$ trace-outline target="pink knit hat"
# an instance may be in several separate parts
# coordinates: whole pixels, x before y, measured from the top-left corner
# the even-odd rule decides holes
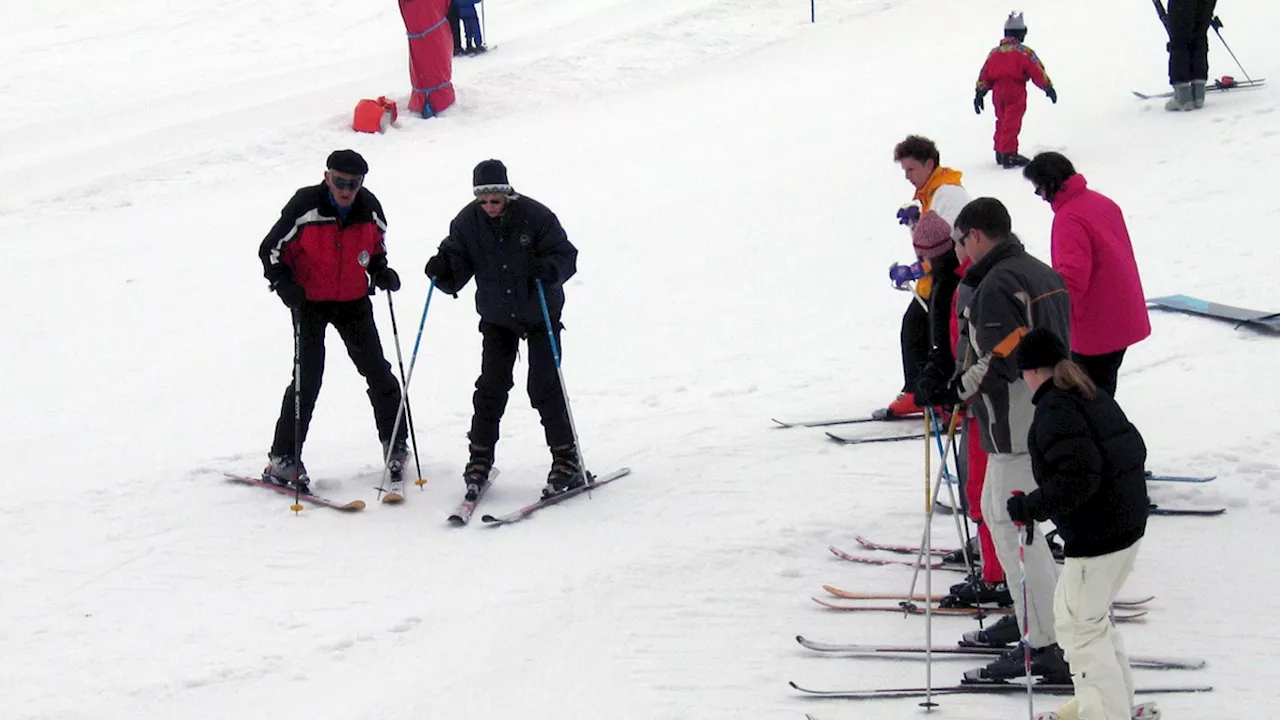
[[[921,217],[914,227],[912,238],[913,246],[916,253],[920,258],[928,260],[943,254],[952,249],[951,230],[950,224],[934,211],[930,210]]]

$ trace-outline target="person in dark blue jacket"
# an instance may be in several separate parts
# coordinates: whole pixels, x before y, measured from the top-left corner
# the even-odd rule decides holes
[[[472,175],[475,200],[467,204],[451,222],[450,232],[424,270],[440,290],[455,295],[474,276],[476,283],[475,301],[483,337],[481,371],[473,398],[474,411],[469,437],[470,460],[463,472],[469,498],[474,499],[487,488],[501,421],[513,383],[513,369],[521,339],[528,340],[528,393],[533,406],[538,410],[553,460],[544,494],[555,494],[586,483],[537,289],[540,281],[556,345],[560,348],[561,315],[565,299],[563,284],[576,273],[576,252],[555,214],[537,200],[517,194],[508,181],[507,168],[496,158],[479,162]]]
[[[1065,345],[1047,328],[1028,331],[1018,347],[1018,365],[1024,381],[1034,392],[1035,415],[1028,434],[1028,447],[1037,489],[1025,495],[1014,495],[1007,500],[1008,515],[1017,523],[1027,525],[1052,518],[1064,543],[1066,559],[1054,593],[1055,634],[1069,664],[1076,694],[1059,713],[1060,718],[1130,718],[1135,689],[1122,639],[1109,619],[1110,608],[1131,571],[1144,533],[1149,509],[1145,475],[1146,446],[1140,434],[1106,390],[1097,388],[1082,368],[1070,359]]]
[[[481,28],[476,6],[481,0],[452,0],[452,6],[456,9],[464,27],[466,42],[465,54],[477,54],[485,52],[487,48],[483,42]]]

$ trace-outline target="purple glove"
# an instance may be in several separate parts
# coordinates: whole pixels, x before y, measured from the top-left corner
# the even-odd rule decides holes
[[[918,261],[910,265],[893,264],[889,270],[889,276],[896,286],[901,287],[908,282],[920,279],[926,275],[922,263]]]
[[[918,204],[913,203],[901,207],[897,213],[897,217],[900,225],[911,227],[917,223],[920,217],[920,208]]]

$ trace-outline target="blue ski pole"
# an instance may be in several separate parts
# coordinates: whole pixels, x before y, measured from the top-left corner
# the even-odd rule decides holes
[[[394,439],[397,435],[402,418],[407,413],[408,401],[408,391],[415,367],[426,318],[435,287],[434,280],[429,279],[430,285],[421,316],[418,330],[408,370],[406,373],[401,363],[401,371],[403,375],[401,404],[398,410],[391,437]],[[427,482],[422,476],[419,466],[419,477],[415,482],[420,488]],[[385,484],[387,474],[384,457],[384,472],[379,488],[380,492]],[[416,436],[414,442],[414,448],[415,462],[417,458]],[[399,353],[398,333],[397,335],[397,353]],[[394,313],[392,315],[394,327]],[[390,292],[388,296],[390,303]]]
[[[584,479],[590,484],[590,478],[582,451],[578,433],[571,409],[569,397],[561,366],[561,357],[554,330],[550,317],[542,281],[535,278],[535,283],[542,313],[547,331],[568,419],[579,464]]]

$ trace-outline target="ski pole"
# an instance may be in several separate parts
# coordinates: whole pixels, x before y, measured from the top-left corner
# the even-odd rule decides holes
[[[384,458],[383,482],[379,485],[381,489],[389,472],[389,460],[394,447],[400,424],[401,409],[407,421],[409,438],[412,444],[414,458],[419,480],[423,479],[415,431],[408,394],[406,376],[393,301],[392,292],[386,292],[393,333],[393,337],[402,387],[401,407],[397,410],[397,415],[388,444]]]
[[[295,308],[292,312],[294,349],[294,439],[295,461],[301,466],[301,403],[300,399],[301,393],[300,326],[300,310]],[[296,513],[300,512],[303,508],[300,502],[301,484],[295,478],[295,502],[291,509]]]
[[[1034,530],[1034,524],[1028,522],[1023,533],[1024,523],[1014,522],[1015,527],[1018,528],[1019,552],[1018,556],[1020,588],[1023,602],[1022,643],[1024,651],[1024,668],[1027,679],[1027,691],[1029,720],[1034,720],[1034,708],[1032,672],[1031,649],[1029,637],[1029,608],[1026,569],[1026,547],[1032,542]],[[1011,493],[1016,496],[1024,495],[1023,491],[1015,490]]]
[[[924,470],[925,488],[925,530],[921,550],[922,556],[927,550],[925,574],[925,600],[926,694],[925,699],[920,705],[930,712],[937,704],[932,701],[932,612],[933,607],[932,596],[932,542],[931,531],[934,508],[934,499],[931,495],[930,478],[931,478],[930,465],[932,452],[929,443],[931,431],[937,428],[931,423],[933,408],[927,408],[924,416],[925,428],[924,448],[925,454]],[[946,458],[943,454],[941,472],[945,472]],[[914,586],[907,598],[913,596]]]
[[[480,46],[485,46],[486,40],[488,38],[487,27],[485,16],[485,4],[482,0],[480,3],[480,15],[482,30]]]
[[[942,462],[936,475],[931,494],[926,480],[926,526],[925,533],[927,536],[936,508],[936,498],[940,496],[942,480],[950,477],[947,471],[947,463],[950,452],[939,445]],[[922,543],[917,555],[916,565],[907,597],[913,597],[918,578],[921,564],[926,563],[932,564],[926,554],[931,555],[931,545],[922,538]],[[928,424],[926,424],[925,443],[926,452],[930,454]],[[926,423],[933,412],[931,408],[926,408]],[[928,470],[930,457],[926,456],[926,470]],[[950,431],[954,432],[954,425]]]
[[[1250,83],[1253,82],[1251,78],[1231,49],[1229,45],[1223,37],[1220,31],[1223,24],[1219,17],[1215,15],[1212,19],[1210,25],[1237,65]]]
[[[401,361],[402,385],[402,399],[393,428],[392,436],[393,440],[397,435],[402,415],[408,415],[408,391],[413,375],[425,323],[431,300],[435,287],[434,279],[429,279],[430,285],[421,316],[413,351],[407,373],[404,370]],[[388,458],[384,458],[384,470],[379,489],[380,494],[384,488],[387,475],[386,462]],[[400,350],[398,336],[398,332],[395,327],[394,311],[392,310],[393,331],[396,335],[397,356],[399,360]],[[419,477],[415,482],[421,489],[427,482],[422,476],[420,464],[417,465]],[[416,434],[414,434],[414,451],[415,461],[418,462],[418,452],[416,442]],[[391,308],[391,298],[388,292],[389,308]],[[410,416],[410,432],[412,433],[412,422]]]
[[[584,480],[589,480],[590,476],[583,455],[576,425],[571,409],[570,401],[561,366],[561,356],[550,317],[543,286],[541,279],[535,279],[535,284],[559,381],[576,453],[578,457],[579,467]],[[588,496],[590,492],[588,481]]]

